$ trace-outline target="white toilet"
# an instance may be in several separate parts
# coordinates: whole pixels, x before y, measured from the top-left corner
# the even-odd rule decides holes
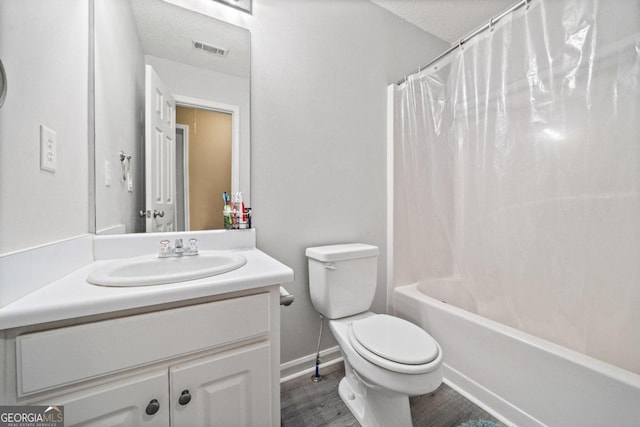
[[[339,395],[363,427],[376,426],[412,426],[408,397],[433,392],[442,382],[442,352],[437,342],[421,328],[405,320],[384,314],[376,314],[369,311],[375,294],[376,284],[378,247],[356,243],[306,248],[306,255],[309,260],[309,282],[311,299],[315,309],[328,319],[330,328],[339,345],[344,358],[345,374],[339,385]]]

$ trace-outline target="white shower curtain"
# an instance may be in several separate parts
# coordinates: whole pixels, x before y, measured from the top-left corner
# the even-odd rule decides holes
[[[419,74],[412,75],[397,90],[395,116],[394,241],[396,285],[417,282],[428,295],[640,374],[640,2],[636,0],[533,0],[528,8],[523,7]]]

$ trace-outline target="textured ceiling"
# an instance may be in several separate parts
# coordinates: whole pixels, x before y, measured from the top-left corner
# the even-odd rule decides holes
[[[195,66],[244,77],[249,77],[250,36],[247,30],[186,9],[169,4],[161,0],[131,0],[138,27],[139,34],[145,53],[170,59]],[[467,34],[488,22],[490,18],[497,15],[514,4],[518,0],[370,0],[375,4],[384,8],[441,39],[453,44]],[[227,58],[220,58],[197,51],[191,45],[193,39],[230,50]]]
[[[194,66],[246,78],[250,76],[250,35],[247,30],[189,10],[169,4],[160,0],[131,0],[132,8],[136,21],[140,40],[145,54],[161,57]],[[219,57],[194,49],[192,45],[193,40],[202,42],[228,50],[227,56]]]
[[[396,15],[443,40],[452,44],[477,28],[485,24],[493,17],[499,14],[517,2],[517,0],[370,0],[374,3],[388,10]]]

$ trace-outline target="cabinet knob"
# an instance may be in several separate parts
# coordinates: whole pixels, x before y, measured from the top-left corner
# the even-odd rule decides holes
[[[181,405],[186,405],[190,402],[191,398],[191,396],[189,392],[189,390],[183,390],[180,397],[179,396],[178,403]]]
[[[145,412],[149,415],[153,415],[159,411],[160,407],[160,405],[157,399],[152,399],[147,406]]]

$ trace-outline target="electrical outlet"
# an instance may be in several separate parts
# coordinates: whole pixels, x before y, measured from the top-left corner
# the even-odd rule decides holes
[[[43,125],[40,125],[40,169],[55,173],[57,166],[57,141],[56,132]]]

